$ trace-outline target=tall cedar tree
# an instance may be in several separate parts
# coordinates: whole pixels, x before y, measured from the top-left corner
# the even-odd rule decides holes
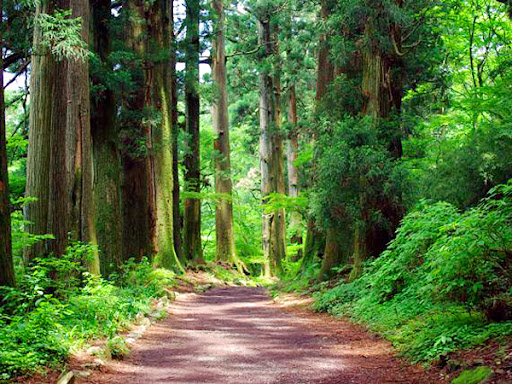
[[[260,140],[259,144],[261,181],[261,192],[264,206],[269,203],[269,196],[277,193],[284,195],[285,191],[284,170],[282,140],[280,129],[281,121],[281,98],[279,64],[275,66],[270,65],[273,59],[278,64],[279,47],[277,40],[278,31],[272,20],[272,7],[263,6],[258,12],[258,24],[260,52],[259,95],[260,127]],[[282,260],[285,256],[286,245],[285,232],[285,214],[284,209],[267,208],[262,212],[262,239],[263,255],[266,261],[265,270],[265,275],[279,275],[282,271]]]
[[[215,158],[215,190],[217,197],[215,216],[216,242],[216,259],[220,261],[227,261],[233,263],[241,271],[245,268],[236,254],[233,227],[232,181],[231,176],[230,151],[228,110],[227,80],[225,44],[225,20],[223,0],[214,0],[212,6],[214,13],[214,29],[212,63],[212,69],[215,86],[214,98],[212,106],[212,115],[213,125],[216,137],[214,142]]]
[[[176,255],[173,240],[173,215],[172,134],[172,80],[170,75],[171,51],[170,7],[168,1],[161,0],[148,4],[142,1],[129,1],[130,25],[129,44],[142,64],[142,69],[136,64],[133,70],[134,79],[142,86],[136,88],[131,99],[131,112],[137,116],[136,129],[132,134],[140,134],[144,144],[136,140],[136,154],[128,154],[125,158],[124,171],[124,237],[132,243],[127,255],[139,257],[154,254],[154,265],[177,270],[183,269]],[[141,232],[134,237],[134,224],[140,228]],[[126,195],[129,190],[135,192],[131,195]],[[138,211],[139,207],[143,207],[143,211]],[[141,221],[135,222],[138,217]]]
[[[287,142],[287,152],[286,157],[287,161],[288,181],[288,197],[295,198],[299,197],[299,170],[296,164],[299,151],[299,138],[298,125],[296,84],[291,84],[288,95],[288,121],[290,128],[290,130]],[[290,241],[293,244],[298,245],[302,245],[302,218],[300,213],[296,211],[292,211],[290,217],[290,226],[293,230]],[[299,250],[296,256],[299,259],[302,255],[302,250]]]
[[[200,0],[186,0],[186,7],[186,66],[185,83],[186,105],[186,150],[184,162],[185,166],[185,191],[193,195],[185,197],[184,208],[184,223],[183,227],[184,255],[187,260],[202,259],[201,234],[201,202],[199,195],[201,188],[200,161],[200,111],[199,78],[200,34]]]
[[[275,111],[274,112],[274,120],[272,136],[272,152],[273,192],[285,197],[286,191],[284,164],[283,137],[282,126],[282,93],[281,78],[282,66],[280,52],[279,36],[280,32],[278,24],[271,21],[272,25],[274,74],[273,75],[273,94]],[[274,259],[283,260],[286,258],[286,213],[284,208],[276,208],[274,214],[274,219],[272,223],[272,244]]]
[[[335,76],[335,68],[331,61],[330,36],[327,34],[322,34],[320,40],[320,47],[318,61],[316,99],[317,103],[322,103]],[[341,262],[342,246],[341,241],[347,241],[339,231],[332,227],[326,229],[324,255],[322,262],[322,266],[319,273],[319,279],[327,278],[332,267],[336,266]],[[327,20],[332,11],[334,5],[332,1],[328,0],[322,0],[321,5],[321,16],[323,20]]]
[[[0,76],[0,286],[15,286],[15,277],[12,256],[11,229],[10,209],[8,183],[7,157],[6,142],[5,109],[4,99],[3,76],[3,70]],[[0,23],[3,23],[3,1],[0,1],[0,14],[2,17]],[[3,35],[2,37],[3,26],[0,24],[0,42],[3,42]],[[3,68],[3,55],[0,55],[0,68]]]
[[[174,30],[174,23],[170,21],[170,34],[171,42],[170,63],[171,89],[172,129],[172,138],[173,174],[173,228],[174,246],[176,254],[179,260],[183,260],[182,233],[181,235],[182,219],[180,211],[180,194],[179,171],[179,161],[178,140],[179,136],[178,113],[179,115],[178,106],[177,79],[176,68],[176,40]],[[171,1],[170,8],[170,20],[174,21],[174,1]]]
[[[31,101],[26,195],[38,199],[27,206],[26,215],[31,233],[40,234],[52,234],[55,238],[35,246],[26,251],[26,261],[31,260],[34,256],[52,254],[59,256],[65,252],[69,239],[96,244],[96,236],[92,192],[92,144],[90,128],[89,69],[88,60],[73,60],[54,56],[43,42],[43,32],[40,26],[35,23],[31,83]],[[81,17],[82,25],[81,37],[87,45],[89,34],[89,2],[82,0],[61,1],[57,0],[49,0],[36,3],[36,18],[42,14],[52,14],[57,10],[71,9],[73,18]],[[100,273],[98,254],[87,262],[89,270],[93,273]]]
[[[92,76],[92,85],[99,90],[91,95],[91,128],[93,141],[94,169],[95,180],[93,193],[96,212],[95,218],[99,247],[101,251],[100,265],[102,274],[107,275],[117,270],[123,260],[121,200],[121,167],[118,138],[119,134],[116,118],[116,103],[114,92],[109,86],[107,77],[113,69],[109,61],[111,50],[110,25],[112,17],[110,0],[97,0],[92,8],[92,33],[94,50],[99,60],[98,67]]]

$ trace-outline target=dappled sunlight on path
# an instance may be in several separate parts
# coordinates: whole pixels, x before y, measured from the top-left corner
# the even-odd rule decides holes
[[[272,383],[294,384],[305,383],[433,383],[418,368],[405,365],[392,357],[386,344],[355,327],[347,328],[345,323],[340,323],[340,329],[333,329],[337,322],[294,315],[279,308],[270,300],[262,288],[216,288],[202,295],[189,294],[181,296],[170,308],[171,317],[152,327],[135,348],[130,358],[124,362],[114,363],[102,374],[97,374],[88,382],[101,383],[174,383],[178,384],[207,383],[231,384]]]

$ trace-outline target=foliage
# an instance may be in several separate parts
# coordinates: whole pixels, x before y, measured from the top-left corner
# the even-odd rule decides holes
[[[165,295],[169,297],[169,289],[176,284],[174,276],[171,272],[153,268],[147,260],[138,264],[132,261],[128,262],[124,267],[125,274],[111,277],[116,281],[117,285],[100,277],[87,274],[82,266],[84,259],[91,250],[91,246],[78,243],[70,247],[62,258],[37,259],[17,288],[2,287],[0,307],[0,379],[7,379],[15,375],[28,373],[48,367],[54,367],[63,362],[71,350],[82,346],[92,339],[102,337],[109,337],[107,345],[113,357],[120,358],[127,355],[126,346],[116,334],[127,328],[137,315],[150,313],[152,299]],[[53,279],[49,276],[61,276],[57,279]]]
[[[456,378],[452,382],[452,384],[478,384],[483,382],[492,374],[492,369],[483,365],[482,367],[478,367],[472,370],[468,370],[464,371]]]
[[[402,353],[416,361],[430,361],[452,351],[484,343],[488,339],[512,334],[512,318],[501,318],[488,305],[488,299],[508,293],[512,286],[512,272],[507,262],[512,245],[512,182],[497,187],[476,207],[461,214],[453,205],[443,202],[431,204],[423,202],[404,219],[396,238],[379,258],[369,264],[361,278],[349,284],[342,283],[334,288],[319,292],[317,296],[316,308],[338,314],[344,314],[368,325],[391,340]]]
[[[42,45],[50,50],[51,53],[59,60],[67,59],[76,61],[80,60],[82,61],[88,59],[90,55],[87,46],[81,37],[82,25],[83,23],[81,18],[72,18],[72,10],[58,10],[51,14],[42,13],[36,16],[35,22],[42,32]]]

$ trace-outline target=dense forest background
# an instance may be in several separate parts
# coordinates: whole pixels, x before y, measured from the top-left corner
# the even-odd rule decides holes
[[[161,296],[186,269],[207,269],[227,279],[251,279],[260,283],[280,278],[288,289],[315,293],[317,309],[352,317],[389,338],[406,355],[416,361],[431,362],[455,350],[472,347],[512,333],[512,48],[512,4],[507,0],[243,0],[237,1],[83,0],[3,1],[1,10],[2,69],[0,108],[0,379],[10,377],[61,361],[72,348],[95,337],[114,337],[119,328],[141,311],[149,311],[152,297]]]

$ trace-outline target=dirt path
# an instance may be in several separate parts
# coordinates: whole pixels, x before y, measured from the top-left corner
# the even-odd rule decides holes
[[[87,383],[135,384],[160,383],[190,384],[199,383],[224,384],[282,384],[321,383],[325,384],[342,383],[434,383],[438,382],[420,370],[392,357],[389,347],[386,343],[352,325],[323,316],[291,313],[280,308],[270,300],[262,288],[218,288],[201,295],[183,295],[172,305],[170,318],[150,328],[125,361],[112,363],[88,379]]]

